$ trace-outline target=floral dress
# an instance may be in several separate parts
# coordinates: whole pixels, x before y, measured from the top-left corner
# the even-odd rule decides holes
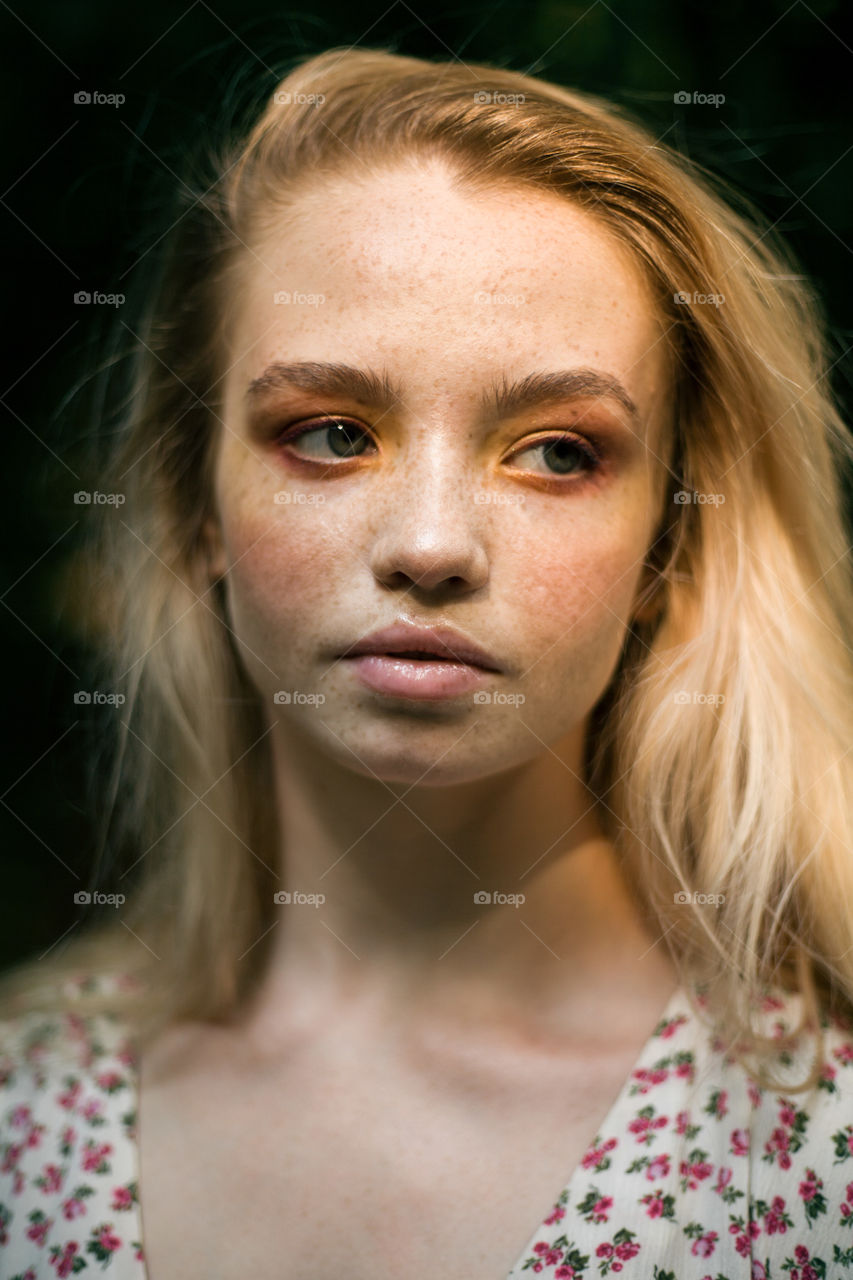
[[[853,1280],[853,1028],[823,1013],[824,1055],[819,1083],[802,1094],[762,1090],[728,1057],[679,988],[674,992],[581,1162],[544,1212],[508,1276],[494,1280],[576,1280],[623,1273],[628,1280]],[[120,1020],[104,1015],[27,1013],[0,1025],[0,1280],[106,1274],[112,1280],[149,1280],[145,1265],[135,1124],[138,1102],[135,1061]],[[762,1004],[762,1029],[780,1034],[797,1026],[803,997],[771,987]],[[790,1053],[778,1052],[774,1068],[788,1084],[801,1081],[813,1053],[814,1038],[805,1034]]]

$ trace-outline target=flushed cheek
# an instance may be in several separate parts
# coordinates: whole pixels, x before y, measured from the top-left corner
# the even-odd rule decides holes
[[[223,515],[222,528],[230,570],[227,576],[228,603],[232,626],[237,635],[274,669],[285,663],[290,666],[307,657],[311,642],[315,647],[323,622],[340,598],[340,577],[353,568],[343,563],[340,534],[330,532],[321,505],[275,507],[272,515],[253,506]]]
[[[602,539],[600,533],[594,537],[567,539],[558,546],[543,547],[541,541],[527,547],[527,554],[519,557],[509,590],[523,634],[523,647],[539,659],[538,666],[550,669],[581,659],[604,671],[609,671],[619,655],[641,571],[643,552],[634,540]]]

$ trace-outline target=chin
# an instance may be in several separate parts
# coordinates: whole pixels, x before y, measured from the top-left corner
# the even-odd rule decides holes
[[[523,764],[539,752],[542,746],[526,734],[524,743],[486,741],[476,726],[465,733],[466,725],[462,718],[428,720],[421,715],[411,718],[408,724],[386,725],[368,732],[340,732],[340,736],[324,741],[321,748],[333,755],[339,764],[362,777],[388,784],[397,784],[429,789],[461,785],[482,779]]]

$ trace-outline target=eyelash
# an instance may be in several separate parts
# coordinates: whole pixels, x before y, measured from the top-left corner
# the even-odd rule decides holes
[[[577,451],[583,461],[582,475],[586,476],[595,474],[603,464],[601,455],[591,442],[583,438],[567,433],[559,433],[536,440],[525,448],[517,450],[517,454],[527,453],[530,449],[545,448],[550,445],[562,443],[571,444]],[[276,443],[282,447],[306,435],[320,432],[334,424],[348,425],[369,438],[369,432],[354,420],[341,416],[330,416],[324,418],[312,419],[307,422],[285,427],[276,438]],[[568,480],[578,473],[562,473],[554,471],[550,473],[551,478]],[[300,459],[300,461],[309,461],[322,465],[321,459]],[[339,464],[330,460],[329,465],[334,468]],[[340,458],[338,462],[346,462],[347,458]],[[352,455],[358,457],[363,455]]]

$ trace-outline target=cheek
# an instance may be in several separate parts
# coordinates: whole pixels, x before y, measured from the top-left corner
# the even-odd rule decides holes
[[[563,654],[585,644],[603,643],[609,659],[618,650],[636,593],[646,548],[638,538],[639,519],[632,527],[624,522],[601,520],[592,525],[576,524],[546,541],[531,529],[516,541],[515,568],[510,585],[511,597],[521,605],[517,616],[529,619],[529,636],[534,647],[555,646],[554,653]]]
[[[267,653],[281,652],[283,635],[287,635],[287,647],[299,644],[300,633],[310,634],[323,607],[338,596],[336,574],[342,572],[341,540],[329,530],[323,504],[273,506],[272,513],[249,503],[223,515],[222,525],[229,570],[227,577],[229,610],[235,633],[253,647],[260,645]]]

